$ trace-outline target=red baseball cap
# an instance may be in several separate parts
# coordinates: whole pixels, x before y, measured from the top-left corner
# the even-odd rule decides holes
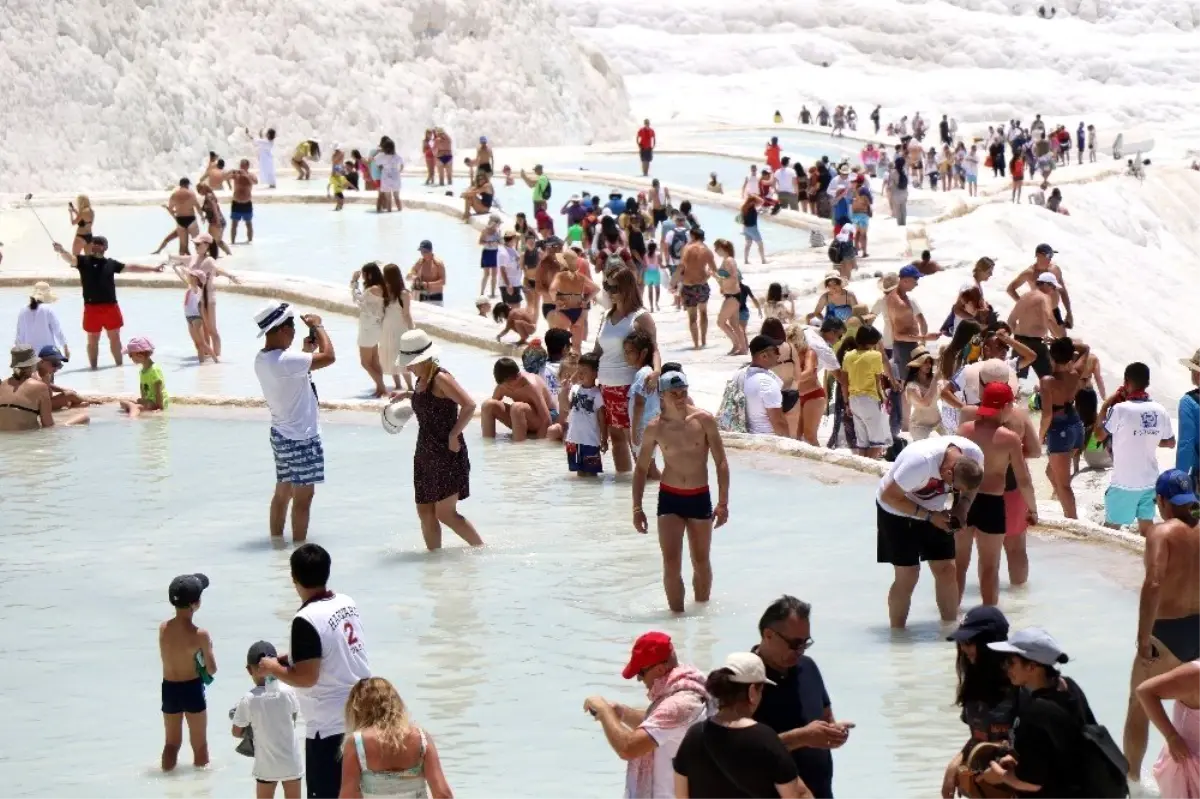
[[[673,646],[670,636],[663,632],[651,631],[637,638],[633,646],[630,658],[622,673],[623,678],[630,679],[636,676],[642,671],[667,661],[673,652]]]
[[[1014,401],[1014,393],[1008,382],[995,382],[986,384],[983,388],[978,412],[978,416],[987,418],[995,416]]]

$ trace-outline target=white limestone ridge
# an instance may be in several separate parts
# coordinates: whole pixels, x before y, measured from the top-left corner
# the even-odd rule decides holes
[[[540,0],[355,0],[337,4],[314,0],[212,0],[197,4],[150,0],[5,0],[0,9],[0,126],[5,135],[0,157],[0,191],[160,188],[196,171],[208,150],[248,152],[241,127],[278,129],[277,160],[285,165],[296,143],[306,138],[365,146],[388,133],[404,153],[417,153],[423,129],[437,124],[449,130],[464,155],[480,134],[503,146],[589,142],[629,128],[630,120],[623,82],[600,52],[575,39],[557,13]]]

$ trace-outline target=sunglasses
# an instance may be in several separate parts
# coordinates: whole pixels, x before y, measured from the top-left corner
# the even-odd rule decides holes
[[[795,651],[804,650],[813,646],[815,642],[813,638],[809,637],[794,639],[787,636],[772,628],[767,628],[777,637],[790,649]]]
[[[638,680],[644,679],[646,674],[647,674],[654,669],[665,664],[668,661],[662,661],[662,662],[654,664],[638,671],[637,676]]]

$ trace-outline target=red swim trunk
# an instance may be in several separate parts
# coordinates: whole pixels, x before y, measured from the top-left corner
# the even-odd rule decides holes
[[[631,426],[629,411],[629,386],[617,386],[601,385],[601,391],[609,427],[628,430]]]
[[[123,327],[123,317],[119,305],[115,303],[111,304],[84,304],[82,327],[84,331],[91,334],[99,334],[102,330],[117,331]]]
[[[1020,491],[1014,490],[1005,492],[1004,497],[1006,521],[1006,532],[1009,537],[1025,534],[1029,526],[1027,517],[1028,507]]]

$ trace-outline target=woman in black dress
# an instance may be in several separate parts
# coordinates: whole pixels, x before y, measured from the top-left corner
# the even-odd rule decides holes
[[[438,349],[425,331],[413,329],[400,336],[397,364],[416,378],[415,390],[394,392],[392,399],[410,399],[419,428],[414,457],[414,476],[415,498],[425,544],[430,551],[442,547],[442,524],[447,525],[470,546],[481,546],[483,542],[471,522],[458,512],[456,503],[469,496],[470,463],[463,432],[473,416],[476,404],[450,374],[442,369],[437,361]]]

